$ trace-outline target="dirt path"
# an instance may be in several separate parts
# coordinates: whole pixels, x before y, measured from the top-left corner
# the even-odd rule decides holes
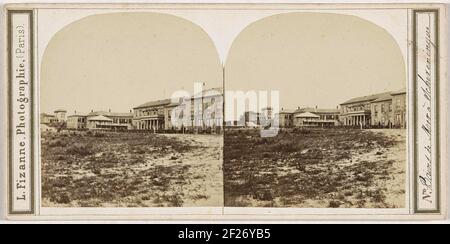
[[[223,136],[207,135],[173,135],[169,134],[168,137],[176,138],[185,142],[189,142],[202,147],[191,152],[179,155],[182,163],[190,166],[187,175],[189,176],[190,184],[186,185],[183,190],[186,197],[183,207],[216,206],[223,206],[223,172],[222,168],[223,150]],[[167,161],[163,162],[161,163],[167,163]]]
[[[383,156],[384,159],[388,159],[393,163],[390,169],[389,176],[384,179],[379,179],[377,182],[381,188],[386,189],[385,194],[386,197],[385,202],[389,207],[394,208],[400,208],[405,206],[406,172],[406,167],[407,163],[406,160],[407,156],[406,137],[406,130],[379,130],[378,133],[382,133],[397,142],[395,145],[387,150],[385,156]]]

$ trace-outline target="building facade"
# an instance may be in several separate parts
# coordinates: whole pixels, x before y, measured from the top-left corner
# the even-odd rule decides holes
[[[178,102],[174,102],[170,99],[161,100],[148,102],[133,108],[133,125],[136,130],[160,131],[168,130],[199,131],[209,130],[216,131],[220,130],[223,125],[223,89],[210,89],[202,92],[191,97],[185,98],[180,98]],[[176,115],[176,120],[171,117]]]
[[[279,124],[281,128],[309,126],[325,127],[334,126],[340,125],[340,113],[341,113],[339,109],[332,109],[310,108],[299,108],[294,111],[282,109],[276,116],[277,116],[279,120]]]
[[[406,101],[407,97],[406,94],[406,90],[399,90],[401,91],[394,92],[392,93],[393,99],[392,97],[393,115],[393,119],[394,127],[399,128],[406,128],[407,126],[407,106]]]
[[[392,97],[390,94],[386,94],[381,96],[375,100],[371,102],[371,121],[370,125],[374,126],[383,127],[392,127],[393,123],[393,114],[392,101]]]
[[[166,129],[166,123],[169,119],[169,108],[174,108],[171,106],[171,102],[170,98],[165,100],[153,101],[145,103],[134,108],[133,109],[133,125],[135,129],[140,130],[150,130],[152,131]]]
[[[102,129],[118,131],[129,130],[133,129],[132,123],[133,121],[133,115],[131,112],[127,113],[123,113],[111,112],[111,110],[107,111],[90,111],[92,112],[87,115],[87,123],[91,122],[91,126],[87,126],[88,129],[91,129],[96,128],[92,126],[93,121],[92,118],[100,116],[106,117],[106,118],[111,120],[111,122],[106,125],[104,121],[100,121],[98,128],[102,128]]]
[[[66,117],[67,111],[63,109],[59,109],[54,111],[54,115],[56,116],[58,123],[62,123],[66,122]]]
[[[87,128],[91,130],[110,130],[112,129],[111,125],[113,120],[109,118],[102,115],[98,115],[96,116],[89,116],[87,119]]]
[[[293,110],[285,110],[283,107],[282,109],[278,115],[279,125],[282,128],[286,128],[293,127],[294,125],[294,117],[295,111]]]
[[[402,90],[395,92],[388,92],[376,94],[368,96],[359,97],[351,99],[341,104],[341,112],[342,110],[341,119],[343,125],[348,126],[378,127],[387,128],[406,128],[406,90]]]
[[[296,113],[295,116],[294,123],[296,127],[311,126],[319,126],[320,116],[312,113],[310,112],[306,112],[302,113]]]
[[[49,114],[45,113],[41,113],[40,116],[40,123],[43,124],[49,125],[54,124],[56,124],[58,121],[57,117],[54,115]]]
[[[296,111],[294,115],[295,116],[299,115],[303,113],[311,113],[318,116],[318,118],[315,122],[316,126],[324,127],[325,126],[336,126],[340,125],[340,116],[341,112],[338,108],[334,109],[322,108],[315,107],[317,108],[301,108]]]
[[[74,114],[67,117],[67,128],[70,129],[82,130],[87,128],[87,115]]]
[[[67,118],[66,129],[72,129],[79,130],[88,129],[92,130],[93,129],[112,130],[117,131],[129,130],[133,129],[132,123],[133,117],[133,113],[116,113],[109,111],[92,111],[88,114],[77,114],[76,111],[73,115],[69,115]]]

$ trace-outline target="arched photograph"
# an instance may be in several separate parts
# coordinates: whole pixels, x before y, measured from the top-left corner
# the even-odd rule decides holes
[[[407,82],[405,61],[398,43],[385,29],[359,17],[341,14],[299,12],[275,15],[261,19],[248,25],[233,42],[225,64],[225,74],[226,102],[243,109],[231,110],[232,115],[226,114],[226,124],[224,154],[224,181],[225,207],[308,208],[404,208],[406,203],[407,137],[407,103],[406,88]],[[243,99],[230,98],[226,93],[238,90],[247,95]],[[275,128],[270,136],[265,136],[261,131],[271,127]],[[273,95],[260,93],[266,91],[277,92]],[[249,104],[257,97],[257,103]]]
[[[46,49],[42,60],[40,84],[40,117],[42,180],[42,206],[49,207],[218,207],[223,205],[222,155],[223,145],[222,118],[223,70],[214,44],[208,35],[198,25],[176,16],[158,13],[112,13],[92,15],[67,25],[53,36]]]

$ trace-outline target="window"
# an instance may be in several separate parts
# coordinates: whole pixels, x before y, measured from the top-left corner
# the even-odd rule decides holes
[[[389,104],[389,112],[392,112],[392,104]]]
[[[381,113],[384,113],[385,111],[384,104],[382,104],[381,107]]]

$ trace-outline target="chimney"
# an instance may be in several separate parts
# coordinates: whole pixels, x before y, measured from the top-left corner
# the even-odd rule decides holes
[[[93,111],[95,110],[91,109],[91,113],[95,112]]]
[[[111,109],[109,109],[109,113],[111,113]]]
[[[75,116],[77,113],[76,109],[74,112]]]

